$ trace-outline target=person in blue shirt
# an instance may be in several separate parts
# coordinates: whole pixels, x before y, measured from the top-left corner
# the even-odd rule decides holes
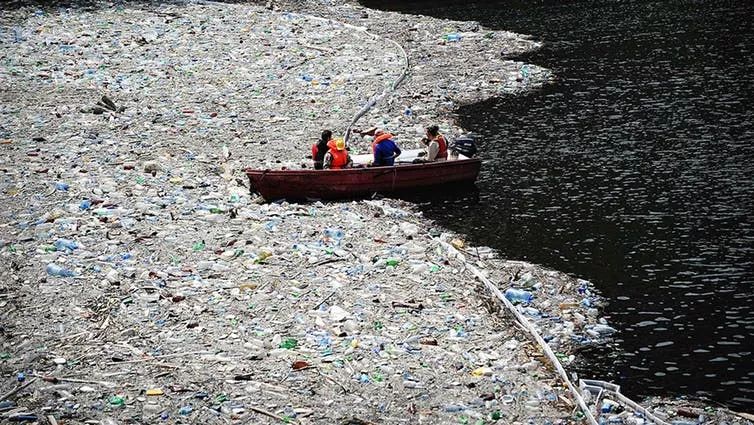
[[[401,154],[401,150],[392,139],[393,139],[393,135],[384,131],[385,130],[377,129],[374,134],[374,140],[372,144],[374,158],[372,166],[393,166],[395,158]]]

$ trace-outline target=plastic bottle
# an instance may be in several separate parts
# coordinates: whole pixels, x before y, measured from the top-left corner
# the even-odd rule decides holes
[[[111,397],[110,396],[109,402],[111,405],[116,406],[123,406],[125,403],[125,399],[121,396],[116,395]]]
[[[51,276],[67,277],[71,277],[75,275],[73,271],[66,269],[53,263],[49,263],[46,268],[47,273]]]
[[[78,248],[79,247],[77,243],[75,241],[67,239],[59,239],[55,241],[54,245],[58,252],[59,251],[72,251]]]
[[[536,411],[540,409],[540,402],[537,398],[531,397],[524,404],[526,409],[530,410],[531,411]]]
[[[614,328],[608,325],[600,324],[595,324],[592,329],[601,335],[610,335],[617,332],[618,331]]]
[[[444,36],[444,37],[446,41],[451,42],[456,42],[461,40],[461,35],[457,33],[449,33]]]
[[[530,70],[528,65],[524,64],[521,68],[520,71],[522,78],[527,79],[529,79],[528,78],[530,74]]]
[[[11,416],[7,419],[12,422],[34,422],[36,423],[39,419],[37,415],[33,414],[19,414],[21,415],[17,415]]]
[[[340,229],[336,229],[328,228],[324,231],[326,237],[335,241],[339,241],[343,239],[345,235],[344,231]]]
[[[292,406],[286,406],[284,409],[284,417],[290,419],[295,419],[297,416],[297,414]]]
[[[518,289],[514,288],[510,288],[505,291],[504,295],[507,299],[512,302],[530,303],[533,299],[533,294],[528,291]]]

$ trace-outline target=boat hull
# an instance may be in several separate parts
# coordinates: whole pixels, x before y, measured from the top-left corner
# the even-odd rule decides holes
[[[251,191],[260,193],[267,200],[284,199],[335,199],[361,197],[377,193],[389,193],[417,191],[448,184],[471,184],[476,180],[482,163],[479,159],[473,158],[417,164],[403,164],[387,167],[367,167],[336,170],[265,170],[245,169],[251,183]]]

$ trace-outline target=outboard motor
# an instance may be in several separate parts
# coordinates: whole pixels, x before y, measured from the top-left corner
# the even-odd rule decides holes
[[[465,156],[471,159],[478,151],[476,145],[475,138],[471,137],[471,135],[462,135],[457,138],[450,144],[449,149],[452,153],[457,153]]]

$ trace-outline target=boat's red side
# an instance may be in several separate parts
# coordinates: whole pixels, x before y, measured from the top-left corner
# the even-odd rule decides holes
[[[385,193],[411,190],[452,183],[474,183],[480,170],[481,160],[473,158],[418,164],[404,164],[388,167],[371,167],[336,170],[265,170],[245,169],[251,184],[251,189],[258,192],[267,200],[286,198],[291,199],[315,198],[330,199],[354,197],[376,192]]]

